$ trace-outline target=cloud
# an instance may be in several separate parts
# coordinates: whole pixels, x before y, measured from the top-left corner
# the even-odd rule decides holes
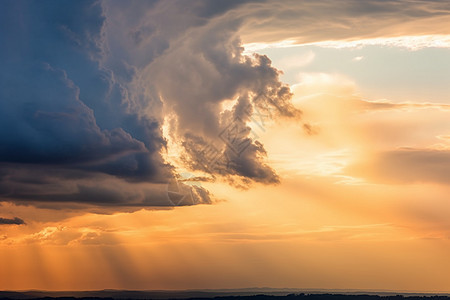
[[[447,132],[449,128],[445,124],[450,106],[446,103],[416,102],[396,102],[388,100],[379,100],[373,101],[362,98],[358,93],[356,84],[350,80],[337,74],[313,73],[302,73],[300,77],[300,83],[293,87],[295,104],[302,107],[306,120],[311,122],[322,128],[321,138],[331,135],[344,141],[343,145],[349,145],[356,142],[358,150],[365,146],[364,150],[366,157],[371,162],[358,167],[360,174],[369,174],[371,169],[375,170],[382,178],[381,173],[392,174],[397,168],[399,174],[421,178],[421,174],[426,174],[427,166],[425,157],[442,157],[444,166],[448,147],[447,135],[441,132]],[[436,176],[442,179],[442,174],[435,172]],[[423,177],[430,179],[433,172]],[[421,146],[409,147],[403,146],[413,144]],[[423,173],[419,169],[423,163]],[[414,173],[411,168],[416,168]],[[357,132],[359,135],[351,135]],[[438,142],[442,144],[431,144]],[[375,156],[370,160],[371,155]],[[350,136],[350,141],[346,140]]]
[[[4,46],[0,52],[0,61],[4,67],[0,75],[0,167],[0,197],[4,200],[58,208],[63,206],[137,207],[174,206],[167,192],[171,182],[178,177],[176,165],[163,154],[174,144],[180,149],[179,157],[183,167],[209,174],[208,181],[221,176],[232,182],[239,181],[245,185],[255,182],[270,184],[280,182],[277,173],[266,161],[266,151],[250,124],[257,114],[270,119],[281,118],[300,119],[302,112],[291,104],[292,92],[279,78],[281,72],[274,68],[268,56],[244,53],[243,42],[268,42],[290,40],[299,43],[368,38],[383,37],[386,32],[416,33],[408,23],[413,21],[422,27],[421,34],[446,34],[440,25],[440,32],[432,31],[433,19],[446,20],[448,8],[446,3],[432,2],[423,3],[406,1],[409,5],[398,5],[392,2],[326,1],[319,3],[306,2],[204,1],[196,0],[188,4],[180,1],[131,2],[126,5],[119,1],[71,1],[31,3],[19,1],[7,1],[1,15],[0,40]],[[178,205],[212,203],[212,197],[203,187],[186,185],[191,199]],[[413,107],[413,104],[396,104],[359,102],[363,110]],[[314,52],[296,60],[301,65],[314,59]],[[314,134],[319,129],[307,123],[304,129]],[[165,126],[169,127],[169,135],[162,133]],[[357,26],[364,20],[365,26]]]
[[[324,42],[330,46],[338,46],[342,42],[353,42],[357,44],[359,40],[365,40],[367,44],[375,43],[396,46],[405,46],[411,49],[416,49],[424,46],[449,47],[450,6],[448,2],[442,1],[415,1],[411,0],[393,1],[384,1],[372,0],[366,1],[350,0],[341,0],[335,1],[327,0],[318,2],[310,1],[285,1],[281,3],[275,0],[249,4],[238,12],[247,20],[242,28],[242,38],[245,43],[279,43],[283,41],[285,45],[291,44],[304,44]]]
[[[378,45],[392,47],[401,47],[413,51],[420,50],[426,48],[450,48],[450,35],[437,34],[433,35],[404,36],[396,37],[391,37],[371,38],[352,41],[328,41],[311,43],[311,45],[315,45],[327,48],[334,48],[338,49],[349,48],[353,48],[357,49],[366,46],[374,46]]]
[[[450,167],[450,150],[423,149],[415,148],[405,148],[389,151],[381,152],[374,155],[374,157],[356,163],[347,167],[345,173],[368,179],[374,182],[393,184],[409,184],[421,182],[435,183],[449,185],[450,183],[450,176],[448,171]]]
[[[312,155],[305,167],[299,163],[293,166],[291,158],[287,167],[296,168],[304,174],[313,174],[317,168],[321,171],[330,169],[333,176],[347,177],[357,184],[367,183],[397,185],[409,185],[419,183],[446,185],[450,184],[450,179],[448,175],[449,145],[448,133],[450,128],[447,121],[449,105],[445,103],[413,102],[395,102],[391,100],[382,100],[372,101],[362,98],[354,82],[338,74],[312,73],[303,73],[299,84],[293,86],[294,103],[303,109],[304,119],[314,125],[319,134],[296,146],[296,148],[308,148],[302,156]],[[327,160],[325,155],[320,155],[321,151],[327,154],[340,153],[344,155],[331,158],[333,168],[326,167]]]
[[[11,14],[2,15],[3,28],[7,28],[9,32],[2,32],[1,37],[6,48],[0,53],[0,59],[5,67],[1,73],[0,96],[0,136],[3,142],[0,148],[0,163],[2,167],[1,193],[3,199],[14,199],[32,201],[64,201],[99,203],[113,205],[119,202],[124,205],[129,202],[129,198],[120,193],[113,196],[115,189],[106,184],[91,189],[84,182],[88,180],[104,182],[105,174],[119,180],[125,192],[136,187],[136,182],[164,183],[172,176],[172,171],[159,154],[165,143],[159,131],[158,120],[152,116],[141,116],[128,105],[126,80],[115,79],[124,77],[101,65],[100,61],[105,56],[105,16],[100,2],[77,2],[65,1],[55,4],[45,0],[42,4],[7,1]],[[155,197],[155,205],[159,205],[160,197]],[[151,195],[143,196],[150,203]],[[121,202],[116,198],[123,196]]]
[[[265,110],[274,110],[273,117],[299,118],[300,112],[290,102],[291,94],[288,87],[280,82],[278,70],[272,67],[269,57],[258,55],[244,56],[239,31],[244,21],[236,11],[249,3],[244,1],[195,1],[188,4],[180,1],[131,2],[126,5],[119,1],[71,1],[31,3],[20,1],[7,1],[0,15],[1,22],[0,37],[2,47],[0,58],[3,68],[0,74],[0,167],[0,196],[3,200],[57,208],[69,206],[138,207],[175,206],[168,196],[168,186],[177,176],[177,168],[163,156],[168,146],[168,137],[162,134],[167,114],[174,117],[171,135],[182,146],[185,165],[213,176],[237,177],[246,182],[278,183],[276,172],[264,162],[265,147],[250,135],[248,113],[260,106]],[[202,155],[192,150],[191,143],[200,146],[217,144],[220,155],[228,159],[227,165],[221,168],[201,167]],[[176,204],[187,205],[213,202],[211,196],[203,187],[185,185],[191,196],[189,201]],[[238,126],[239,135],[223,134],[233,124]],[[222,109],[226,101],[234,102],[231,109]],[[237,149],[232,145],[245,145],[245,149]]]
[[[189,35],[177,35],[170,47],[139,72],[138,79],[135,84],[148,87],[152,96],[162,102],[166,114],[174,116],[171,122],[169,138],[181,148],[184,163],[194,170],[200,170],[215,176],[237,176],[249,180],[267,183],[278,181],[275,171],[263,163],[262,158],[265,154],[264,146],[253,139],[247,124],[249,120],[248,116],[255,107],[264,105],[268,109],[274,109],[274,116],[297,118],[301,113],[290,102],[291,94],[288,87],[280,82],[279,77],[280,72],[272,66],[269,57],[258,55],[250,56],[244,55],[238,32],[242,20],[231,11],[206,22],[201,22],[189,29]],[[160,27],[155,22],[161,14],[165,15],[180,11],[179,3],[166,2],[166,5],[157,5],[142,21],[141,27]],[[224,103],[233,102],[231,109],[223,109]],[[145,40],[154,38],[151,34],[141,36]],[[171,26],[178,27],[180,20],[175,20]],[[213,157],[207,157],[204,152],[208,152]],[[124,18],[123,12],[117,12]]]
[[[23,220],[17,217],[16,217],[12,219],[6,218],[0,218],[0,225],[21,225],[26,224]]]

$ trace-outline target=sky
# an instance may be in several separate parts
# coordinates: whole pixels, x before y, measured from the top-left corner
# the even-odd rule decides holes
[[[339,289],[450,292],[450,12],[448,1],[391,0],[245,1],[230,0],[146,1],[3,1],[0,12],[0,252],[0,290],[197,289],[221,289],[259,287],[311,289]]]

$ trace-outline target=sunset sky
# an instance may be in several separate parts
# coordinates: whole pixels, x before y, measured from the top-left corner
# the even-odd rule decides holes
[[[245,1],[226,0],[95,1],[1,1],[0,20],[0,290],[207,289],[262,287],[310,289],[341,289],[450,292],[450,1],[391,0]]]

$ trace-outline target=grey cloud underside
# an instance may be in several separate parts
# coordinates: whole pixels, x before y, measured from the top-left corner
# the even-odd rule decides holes
[[[263,109],[274,109],[275,116],[298,117],[300,113],[290,103],[290,90],[278,80],[279,73],[265,56],[246,57],[242,53],[241,42],[237,33],[243,21],[235,12],[245,1],[102,1],[31,1],[5,1],[0,16],[0,61],[3,67],[0,76],[0,198],[5,201],[28,203],[55,203],[59,202],[101,206],[138,207],[188,205],[212,202],[210,194],[202,187],[185,186],[190,192],[190,201],[174,203],[167,195],[167,185],[176,176],[174,168],[160,154],[166,150],[167,142],[161,131],[166,113],[174,114],[177,125],[172,128],[171,135],[183,142],[186,164],[194,169],[200,169],[215,176],[238,177],[244,180],[271,183],[279,182],[277,175],[263,160],[265,153],[263,145],[253,139],[247,125],[249,111],[259,106]],[[229,159],[223,168],[200,167],[201,155],[187,144],[195,140],[198,145],[219,143],[220,155]],[[238,124],[241,133],[233,138],[235,143],[248,145],[238,153],[224,141],[222,133],[231,124]],[[220,109],[226,100],[236,101],[234,107],[227,112]]]

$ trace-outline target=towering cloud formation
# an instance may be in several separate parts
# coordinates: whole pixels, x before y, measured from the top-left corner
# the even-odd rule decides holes
[[[246,125],[254,107],[261,111],[272,110],[275,115],[293,117],[300,114],[289,102],[291,94],[289,88],[280,83],[278,77],[279,71],[273,68],[269,59],[265,56],[244,57],[239,36],[235,33],[239,27],[240,20],[231,14],[226,14],[212,19],[205,24],[193,27],[188,34],[180,36],[167,50],[144,69],[141,75],[141,80],[151,83],[154,89],[165,104],[166,112],[175,115],[176,123],[172,128],[177,139],[182,141],[192,167],[223,175],[236,175],[262,182],[277,182],[277,176],[271,168],[261,162],[261,158],[265,153],[263,146],[250,138],[250,128]],[[223,110],[223,103],[231,99],[234,104],[230,110]]]
[[[270,111],[279,116],[295,117],[300,114],[290,103],[290,90],[279,81],[279,73],[265,56],[244,57],[238,33],[242,20],[233,10],[242,3],[234,1],[166,1],[142,2],[42,1],[36,2],[6,1],[0,15],[0,61],[3,67],[0,77],[0,199],[35,203],[52,202],[91,205],[144,207],[175,205],[167,196],[167,184],[176,174],[176,170],[162,156],[168,145],[162,133],[164,122],[171,120],[171,135],[182,147],[182,154],[187,165],[214,175],[230,176],[267,183],[278,182],[275,171],[261,161],[265,151],[263,145],[251,139],[247,124],[253,109]],[[192,197],[184,205],[211,202],[209,193],[201,187],[192,187]],[[223,107],[228,100],[234,103],[228,110]]]

